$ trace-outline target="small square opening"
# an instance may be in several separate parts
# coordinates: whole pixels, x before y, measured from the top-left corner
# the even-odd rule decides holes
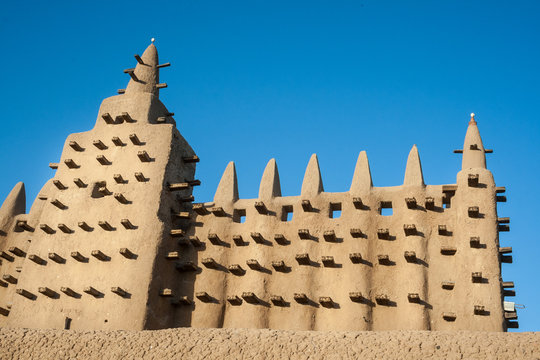
[[[329,217],[332,218],[338,218],[341,216],[341,212],[342,208],[341,203],[330,203],[329,210]]]
[[[455,191],[443,191],[442,204],[444,209],[447,209],[451,208],[451,200],[454,195],[455,197]]]
[[[292,221],[293,215],[293,206],[291,205],[287,205],[282,207],[282,215],[281,220],[285,222],[289,222]]]
[[[392,202],[390,201],[381,201],[380,204],[379,211],[380,215],[385,216],[392,216],[393,214]]]
[[[246,219],[246,210],[244,209],[234,209],[233,214],[233,221],[237,223],[244,223]]]
[[[68,317],[65,317],[64,328],[64,330],[70,330],[72,321],[72,319]]]

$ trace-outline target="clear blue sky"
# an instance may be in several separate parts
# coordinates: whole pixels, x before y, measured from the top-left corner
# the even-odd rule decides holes
[[[2,106],[0,140],[3,173],[0,179],[0,196],[3,200],[16,181],[25,181],[29,207],[44,182],[55,174],[47,164],[58,161],[67,134],[92,129],[101,100],[126,85],[129,77],[121,71],[135,65],[133,54],[143,51],[154,36],[162,62],[170,61],[174,66],[162,70],[162,78],[170,87],[162,91],[161,100],[175,113],[179,129],[202,159],[196,174],[204,183],[195,192],[197,201],[210,201],[227,162],[236,160],[241,198],[256,198],[259,181],[268,159],[277,158],[284,196],[298,194],[310,154],[318,153],[326,192],[348,191],[358,151],[367,150],[375,186],[401,185],[408,151],[415,142],[419,147],[426,184],[453,184],[462,158],[451,151],[462,146],[469,114],[475,111],[485,146],[495,150],[487,159],[498,185],[507,187],[508,203],[499,205],[499,216],[511,216],[511,233],[501,233],[501,245],[514,247],[514,264],[503,264],[503,279],[515,281],[517,294],[514,301],[528,306],[519,313],[520,331],[540,331],[540,286],[537,273],[540,253],[540,238],[536,230],[540,200],[539,121],[540,77],[540,1],[290,1],[188,1],[3,1],[0,6],[0,33],[2,41],[0,97]]]

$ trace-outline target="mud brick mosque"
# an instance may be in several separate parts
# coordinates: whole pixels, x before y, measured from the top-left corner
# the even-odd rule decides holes
[[[48,165],[57,171],[45,184],[27,213],[24,185],[18,182],[0,208],[0,327],[106,330],[121,329],[134,330],[182,327],[213,328],[257,328],[311,330],[464,330],[502,331],[517,327],[515,306],[505,298],[514,295],[513,282],[501,278],[501,262],[512,262],[511,247],[500,247],[499,232],[509,230],[509,219],[497,216],[497,202],[506,201],[504,187],[497,187],[491,172],[486,168],[485,149],[473,114],[469,122],[462,150],[462,166],[453,185],[425,185],[418,150],[414,145],[408,156],[403,185],[390,187],[373,187],[366,152],[360,152],[349,191],[338,193],[325,193],[316,154],[309,160],[299,196],[282,197],[276,161],[271,159],[263,172],[258,199],[239,199],[234,162],[227,164],[212,203],[195,203],[191,189],[201,184],[195,177],[198,156],[178,131],[173,115],[159,99],[159,90],[168,86],[159,82],[159,71],[170,63],[159,64],[157,48],[152,43],[141,56],[135,55],[136,67],[124,70],[131,78],[126,88],[102,102],[93,130],[68,136],[59,162]]]

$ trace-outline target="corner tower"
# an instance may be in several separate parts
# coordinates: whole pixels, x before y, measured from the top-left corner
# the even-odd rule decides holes
[[[453,244],[446,240],[441,251],[455,252],[456,256],[441,256],[444,266],[438,271],[434,271],[433,275],[442,285],[444,292],[440,292],[433,300],[434,307],[439,307],[443,313],[443,318],[435,317],[433,327],[442,330],[448,330],[454,328],[481,331],[503,331],[508,327],[503,309],[503,299],[504,293],[501,281],[501,270],[500,263],[506,259],[500,256],[499,231],[507,229],[498,225],[503,220],[497,216],[498,191],[492,173],[486,167],[485,154],[492,151],[484,148],[474,114],[471,115],[462,150],[455,151],[463,154],[461,171],[457,175],[456,187],[447,186],[444,191],[449,214],[454,217],[454,229],[447,229],[453,233]]]
[[[126,89],[102,102],[94,128],[88,132],[72,134],[66,140],[56,174],[41,191],[36,202],[42,207],[42,211],[25,232],[26,238],[31,241],[18,282],[9,315],[0,320],[2,325],[32,328],[108,329],[125,329],[134,330],[173,327],[175,313],[166,294],[174,288],[175,267],[165,260],[168,254],[176,250],[175,236],[183,232],[182,211],[191,207],[195,163],[198,159],[189,145],[176,128],[173,115],[159,99],[159,90],[167,85],[159,82],[159,69],[171,64],[159,64],[157,49],[152,43],[141,56],[135,55],[137,62],[136,67],[123,71],[132,77]]]

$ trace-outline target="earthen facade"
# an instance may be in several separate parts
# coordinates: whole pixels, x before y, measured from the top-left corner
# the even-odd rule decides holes
[[[501,281],[501,262],[511,261],[511,248],[499,247],[499,232],[508,230],[508,219],[497,217],[497,201],[505,201],[504,188],[496,186],[491,172],[486,168],[485,150],[474,117],[470,120],[462,150],[463,160],[455,185],[425,185],[417,147],[413,146],[407,161],[404,184],[396,187],[373,187],[366,152],[360,152],[350,189],[342,193],[325,193],[316,154],[309,159],[300,196],[282,197],[276,162],[272,158],[263,172],[258,199],[239,199],[234,162],[227,166],[212,203],[194,203],[191,189],[201,183],[194,178],[198,157],[178,131],[172,113],[159,101],[159,91],[167,85],[159,82],[159,69],[169,64],[159,64],[157,50],[152,43],[138,60],[135,68],[124,70],[132,77],[126,89],[102,102],[94,129],[68,136],[54,177],[44,185],[28,214],[25,210],[25,192],[22,183],[17,184],[0,209],[0,248],[1,254],[0,327],[135,330],[180,327],[293,329],[298,330],[474,330],[502,331],[517,326],[515,309],[504,297],[513,295],[513,283]]]

